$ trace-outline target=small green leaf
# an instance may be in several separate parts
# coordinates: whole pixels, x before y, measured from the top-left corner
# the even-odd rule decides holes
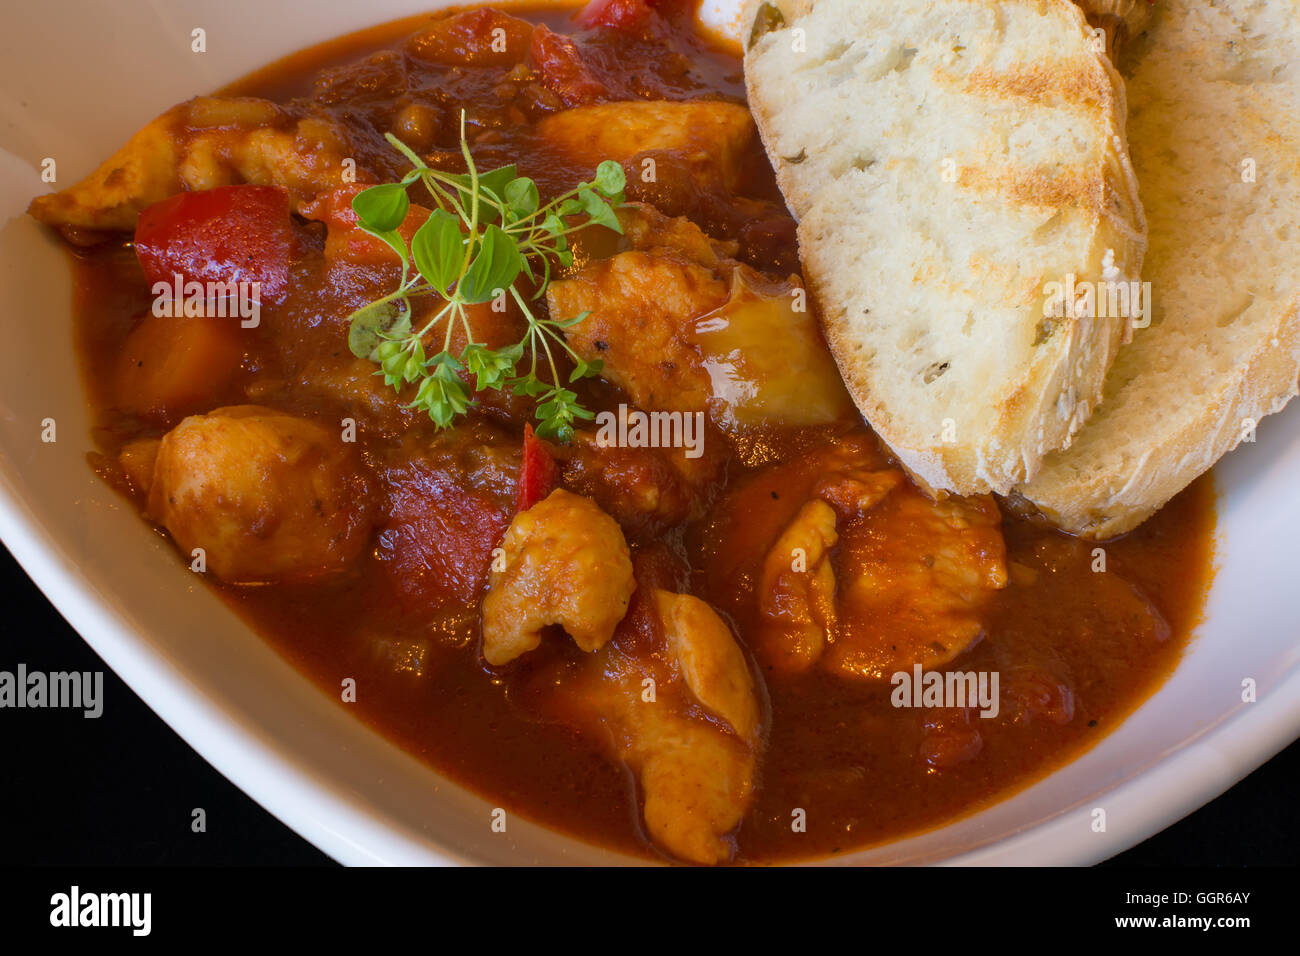
[[[480,192],[478,214],[480,222],[498,218],[499,212],[494,204],[488,200],[492,197],[504,204],[506,200],[504,195],[507,185],[517,177],[516,167],[512,164],[478,174],[478,187]],[[472,214],[471,203],[471,177],[467,173],[448,176],[457,186],[460,201],[466,212]]]
[[[404,347],[381,360],[382,369],[386,384],[395,388],[399,388],[405,377],[405,370],[408,356]]]
[[[497,290],[509,288],[521,272],[523,263],[515,241],[494,223],[484,231],[477,254],[456,290],[464,302],[472,304],[489,301]]]
[[[625,187],[626,180],[624,171],[620,164],[611,160],[606,160],[599,164],[593,184],[596,190],[608,197],[614,197],[621,193]]]
[[[548,386],[533,376],[523,376],[507,382],[516,396],[522,396],[537,397],[549,391]]]
[[[389,232],[398,228],[404,220],[409,209],[409,201],[405,185],[397,182],[370,187],[354,196],[351,204],[359,223],[368,231],[379,233]]]
[[[434,288],[445,297],[458,276],[464,258],[464,238],[461,231],[459,218],[438,208],[412,237],[411,250],[417,269]]]
[[[374,353],[374,360],[382,364],[391,361],[404,350],[404,343],[394,340],[380,341]]]
[[[488,190],[499,198],[505,199],[505,190],[509,183],[517,178],[517,172],[515,164],[511,164],[479,174],[479,186],[481,190]]]
[[[589,377],[595,377],[603,368],[603,360],[599,359],[595,359],[589,362],[585,360],[579,359],[573,371],[568,378],[569,383],[573,383],[581,379]]]
[[[444,351],[430,358],[427,363],[433,370],[433,375],[449,380],[459,380],[457,373],[465,367],[459,359],[451,353]]]
[[[605,226],[621,233],[621,227],[611,206],[593,190],[585,189],[579,192],[578,198],[582,205],[582,211],[586,213],[592,222]]]
[[[461,357],[467,369],[476,376],[476,391],[501,389],[507,378],[515,376],[515,363],[523,356],[523,347],[522,343],[500,350],[494,351],[479,343],[472,343],[465,348]]]
[[[384,336],[393,326],[401,314],[396,304],[391,301],[379,301],[365,306],[350,315],[348,341],[349,348],[356,357],[379,361],[378,350],[387,343]]]
[[[383,232],[376,231],[362,226],[362,230],[368,234],[382,241],[392,249],[403,263],[407,262],[409,258],[408,250],[404,239],[396,229]]]
[[[556,213],[552,212],[547,214],[543,220],[541,228],[550,235],[556,237],[562,242],[564,237],[559,234],[565,230],[565,223]]]
[[[519,218],[527,217],[538,210],[540,201],[538,190],[533,180],[525,177],[513,179],[504,187],[504,198],[510,210]]]

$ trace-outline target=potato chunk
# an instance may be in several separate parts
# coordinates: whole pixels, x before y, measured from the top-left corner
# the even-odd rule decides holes
[[[357,452],[336,433],[301,418],[257,406],[233,406],[185,419],[161,439],[147,505],[150,516],[167,529],[184,553],[202,547],[208,569],[224,581],[245,583],[308,577],[343,569],[363,551],[371,526],[368,484]]]
[[[684,335],[698,350],[711,381],[711,411],[716,422],[725,429],[763,425],[813,426],[854,419],[857,413],[833,359],[819,331],[815,314],[807,307],[802,286],[797,280],[775,282],[742,265],[733,270],[728,300],[717,310],[693,321]]]
[[[482,604],[483,656],[490,665],[502,665],[538,647],[545,626],[560,624],[583,651],[595,651],[608,641],[624,615],[635,584],[628,546],[617,523],[589,499],[558,489],[532,507],[515,515],[503,539],[505,569],[491,571],[489,591]]]

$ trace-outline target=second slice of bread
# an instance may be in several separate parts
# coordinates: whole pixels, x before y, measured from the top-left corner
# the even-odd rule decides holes
[[[1138,329],[1113,366],[1101,407],[1067,450],[1049,457],[1038,475],[1019,490],[1062,528],[1089,537],[1109,537],[1132,529],[1242,440],[1254,440],[1262,417],[1279,410],[1297,391],[1300,356],[1300,11],[1292,0],[1161,0],[1147,35],[1131,45],[1120,63],[1129,75],[1131,149],[1150,223],[1150,247],[1144,276],[1151,284],[1154,307],[1151,328]]]

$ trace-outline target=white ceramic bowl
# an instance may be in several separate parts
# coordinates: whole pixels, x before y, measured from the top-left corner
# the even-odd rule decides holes
[[[77,181],[151,117],[190,95],[207,92],[296,49],[422,9],[408,0],[299,4],[261,0],[176,0],[167,4],[91,4],[77,0],[10,5],[0,43],[0,295],[6,333],[0,356],[0,536],[48,597],[116,673],[219,771],[304,837],[343,863],[612,863],[626,858],[515,819],[503,835],[489,830],[490,804],[444,779],[370,730],[283,661],[184,569],[167,544],[89,470],[88,414],[73,361],[68,267],[59,244],[22,214],[41,184],[40,160],[55,157],[60,185]],[[1079,864],[1105,859],[1166,826],[1221,792],[1300,734],[1300,587],[1295,586],[1300,529],[1300,406],[1262,422],[1257,443],[1238,450],[1216,471],[1221,495],[1216,577],[1205,622],[1176,673],[1139,711],[1091,752],[1014,797],[940,830],[835,860],[839,863],[913,862]],[[717,24],[735,23],[736,2],[708,0],[704,16]],[[206,29],[207,53],[190,52],[191,30]],[[1258,703],[1240,701],[1244,678],[1258,682]],[[41,442],[42,419],[57,420],[57,442]],[[1107,810],[1107,832],[1091,829],[1093,807]]]

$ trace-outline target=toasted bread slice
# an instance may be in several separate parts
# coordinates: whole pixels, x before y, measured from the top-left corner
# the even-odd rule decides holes
[[[1260,418],[1280,410],[1297,391],[1300,356],[1300,13],[1288,0],[1161,0],[1146,35],[1131,40],[1120,64],[1128,78],[1130,142],[1151,232],[1143,278],[1152,283],[1152,326],[1137,330],[1111,370],[1101,407],[1066,451],[1051,456],[1020,492],[1065,529],[1090,537],[1110,537],[1137,525],[1245,438],[1252,439]]]
[[[788,204],[795,215],[806,280],[822,312],[825,334],[859,409],[917,480],[934,492],[1003,492],[1036,473],[1045,454],[1065,446],[1099,401],[1104,377],[1128,328],[1125,319],[1047,315],[1051,283],[1135,280],[1139,273],[1146,232],[1127,153],[1123,86],[1077,7],[1065,0],[751,0],[745,11],[746,75],[750,104]]]

